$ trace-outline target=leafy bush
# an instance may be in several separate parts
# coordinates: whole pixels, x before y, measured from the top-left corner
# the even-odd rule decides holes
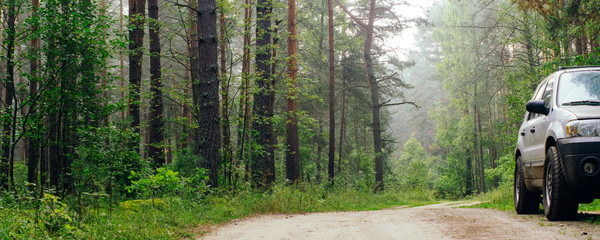
[[[195,169],[195,174],[187,178],[178,176],[180,174],[164,167],[156,169],[155,174],[145,174],[132,171],[130,178],[139,180],[133,180],[130,186],[128,186],[128,191],[133,192],[146,199],[167,196],[182,196],[190,198],[199,198],[203,194],[209,190],[207,183],[208,182],[207,170],[198,168]]]
[[[416,139],[414,133],[409,140],[404,145],[404,149],[401,155],[394,165],[393,176],[387,182],[392,184],[396,184],[399,189],[408,190],[424,191],[432,189],[433,184],[436,173],[432,168],[434,161],[434,157],[422,147],[421,143]]]
[[[179,172],[180,175],[184,177],[190,177],[196,174],[196,170],[201,164],[203,162],[202,157],[193,154],[191,149],[188,148],[181,151],[175,153],[175,155],[172,166],[175,171]]]
[[[126,192],[126,186],[130,184],[129,173],[132,171],[138,171],[143,168],[144,161],[142,161],[136,148],[131,146],[137,145],[137,135],[128,129],[128,124],[124,122],[122,123],[114,123],[108,126],[94,127],[79,129],[79,133],[81,138],[76,150],[78,158],[74,159],[72,167],[77,189],[79,192],[92,194],[96,193],[105,193],[109,194]]]
[[[510,153],[500,157],[497,161],[498,165],[492,169],[486,169],[485,172],[488,183],[499,181],[500,185],[507,184],[512,185],[515,164],[514,155]]]
[[[53,235],[67,236],[70,238],[76,238],[84,234],[77,225],[80,224],[75,222],[66,204],[61,201],[59,197],[50,194],[44,193],[43,198],[40,199],[41,203],[41,206],[38,213],[36,214],[40,229],[48,232]]]
[[[179,172],[174,172],[171,170],[164,168],[157,168],[155,174],[143,176],[136,172],[132,170],[130,178],[140,180],[134,180],[128,188],[128,191],[131,192],[135,191],[139,195],[146,199],[151,198],[155,198],[167,194],[174,194],[180,182],[180,178],[177,176]]]

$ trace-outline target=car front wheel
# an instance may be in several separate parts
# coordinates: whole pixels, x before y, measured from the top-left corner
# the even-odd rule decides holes
[[[576,217],[578,208],[578,204],[571,190],[567,185],[564,175],[562,167],[560,163],[560,157],[558,153],[557,148],[553,146],[549,148],[546,154],[546,164],[544,177],[543,200],[544,213],[548,220],[552,221],[563,220],[569,220]]]
[[[513,193],[515,210],[519,214],[531,214],[539,212],[540,197],[539,192],[537,193],[529,191],[526,187],[524,173],[524,171],[521,160],[521,155],[517,159],[515,166],[514,177]]]

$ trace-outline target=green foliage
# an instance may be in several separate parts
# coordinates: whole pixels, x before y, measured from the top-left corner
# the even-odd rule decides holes
[[[153,199],[141,199],[124,201],[120,203],[120,206],[125,210],[127,210],[137,212],[141,212],[148,208],[156,208],[161,210],[165,210],[168,208],[168,204],[162,199],[157,199],[151,198]]]
[[[433,158],[422,146],[413,133],[409,140],[404,145],[403,151],[400,157],[400,159],[395,162],[396,171],[394,173],[396,179],[393,182],[397,183],[401,189],[422,191],[431,189],[435,178],[433,177],[437,174],[433,171]]]
[[[504,184],[497,188],[487,193],[482,194],[473,198],[476,200],[485,201],[478,206],[486,208],[491,208],[503,210],[514,210],[513,199],[513,188],[512,183],[508,184]]]
[[[512,185],[513,181],[513,177],[515,166],[515,161],[513,152],[505,155],[498,159],[497,163],[498,165],[494,168],[486,169],[486,174],[487,180],[490,184],[496,182],[500,185],[508,185],[506,184]]]
[[[208,181],[207,170],[199,168],[196,168],[196,173],[187,178],[183,177],[178,177],[179,173],[163,167],[156,169],[155,174],[141,173],[133,171],[132,170],[130,178],[139,180],[133,180],[127,188],[129,192],[134,192],[145,199],[167,196],[184,196],[192,199],[201,197],[204,193],[208,191]]]
[[[42,236],[42,233],[38,226],[37,222],[27,213],[23,213],[17,210],[10,208],[4,208],[0,207],[0,214],[3,218],[0,218],[0,238],[5,239],[23,239],[30,238],[34,236]]]
[[[43,229],[52,233],[57,233],[60,231],[64,231],[69,232],[75,230],[73,226],[73,219],[70,215],[67,205],[60,201],[59,197],[49,194],[44,194],[43,198],[39,199],[42,203],[40,212],[39,213],[39,222],[42,228]]]
[[[147,175],[143,176],[133,170],[130,177],[133,179],[139,179],[131,182],[131,186],[128,187],[128,191],[132,192],[135,191],[139,195],[145,198],[145,199],[152,198],[168,194],[173,194],[177,188],[180,182],[180,178],[178,177],[178,173],[168,169],[162,168],[156,169],[156,174]]]
[[[203,161],[201,157],[193,154],[192,150],[188,148],[181,151],[175,153],[175,157],[173,161],[172,167],[174,171],[179,172],[180,175],[184,177],[190,177],[197,173],[197,169]]]
[[[266,213],[296,213],[311,212],[373,210],[404,205],[419,205],[436,201],[431,192],[405,191],[388,190],[382,193],[373,194],[370,187],[359,188],[337,185],[333,187],[322,185],[301,184],[296,186],[292,186],[283,183],[274,185],[272,192],[257,192],[245,189],[235,194],[208,194],[202,199],[170,197],[124,201],[114,207],[110,216],[107,204],[102,204],[99,208],[89,212],[86,218],[75,218],[67,205],[54,196],[47,195],[40,210],[41,222],[37,220],[36,210],[18,209],[18,206],[7,207],[0,201],[0,238],[26,238],[42,239],[53,238],[86,239],[171,239],[192,238],[202,233],[205,224],[219,224],[237,218]],[[166,170],[163,175],[174,175]]]
[[[117,193],[125,193],[126,187],[130,182],[128,178],[131,171],[138,171],[143,167],[144,163],[136,150],[130,147],[138,139],[136,134],[127,128],[128,123],[114,123],[106,126],[81,128],[77,133],[81,136],[79,144],[76,148],[77,157],[73,162],[72,166],[74,176],[77,180],[77,190],[81,192],[94,193],[100,193],[112,194],[113,191]]]
[[[73,239],[82,239],[85,234],[86,226],[76,221],[74,214],[65,203],[56,196],[45,193],[42,198],[36,200],[37,204],[36,209],[26,205],[21,206],[15,205],[8,208],[4,205],[4,199],[0,198],[0,214],[3,218],[0,218],[0,238],[5,239],[30,239],[51,238],[55,237]]]
[[[288,213],[309,212],[363,210],[373,210],[402,205],[409,205],[427,202],[431,202],[435,200],[431,192],[425,192],[405,190],[395,190],[389,189],[382,193],[372,194],[372,187],[356,188],[349,186],[337,186],[332,188],[320,185],[311,185],[287,186],[280,184],[273,187],[273,192],[269,194],[263,194],[253,207],[253,212],[262,213]]]

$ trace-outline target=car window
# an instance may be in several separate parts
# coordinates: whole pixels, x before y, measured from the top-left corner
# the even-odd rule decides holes
[[[538,87],[536,90],[535,94],[532,99],[533,100],[541,100],[544,92],[545,92],[546,85],[548,81],[549,78],[546,78]],[[535,118],[539,117],[539,114],[529,112],[528,115],[527,120],[535,119]]]
[[[547,108],[549,108],[551,106],[551,102],[553,91],[553,86],[554,78],[552,75],[548,81],[548,82],[543,95],[542,100],[544,100],[545,106]]]
[[[540,84],[539,88],[538,88],[536,93],[533,98],[533,100],[541,100],[546,86],[547,80],[547,79],[542,83]]]

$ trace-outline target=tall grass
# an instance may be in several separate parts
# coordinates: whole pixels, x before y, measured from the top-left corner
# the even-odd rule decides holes
[[[513,186],[509,184],[505,184],[492,191],[474,197],[474,201],[475,200],[483,201],[484,202],[475,207],[479,207],[497,209],[507,211],[514,211],[513,194]],[[580,220],[596,224],[600,224],[600,215],[596,212],[600,211],[600,199],[597,199],[591,203],[587,204],[579,204],[578,211],[586,212],[579,215],[578,220]],[[543,213],[541,204],[540,206],[540,213]],[[589,212],[594,212],[591,214],[587,213]]]
[[[485,208],[490,208],[502,210],[514,210],[513,195],[513,188],[512,184],[504,184],[489,192],[484,193],[473,197],[473,200],[482,201],[482,203],[478,206]]]
[[[369,189],[359,189],[343,186],[330,187],[322,185],[303,184],[296,186],[289,186],[285,184],[277,184],[270,192],[264,193],[248,190],[244,190],[235,194],[213,192],[200,199],[189,199],[176,197],[157,199],[124,201],[109,212],[107,206],[91,209],[83,216],[75,216],[74,211],[65,204],[64,214],[72,216],[72,221],[65,220],[59,227],[53,214],[42,218],[44,206],[39,209],[17,205],[3,206],[0,199],[0,239],[45,238],[94,239],[175,239],[192,237],[202,233],[202,226],[222,223],[237,218],[261,214],[296,213],[334,211],[374,210],[402,205],[417,205],[436,201],[433,193],[428,191],[406,191],[389,189],[382,193],[373,194]]]

